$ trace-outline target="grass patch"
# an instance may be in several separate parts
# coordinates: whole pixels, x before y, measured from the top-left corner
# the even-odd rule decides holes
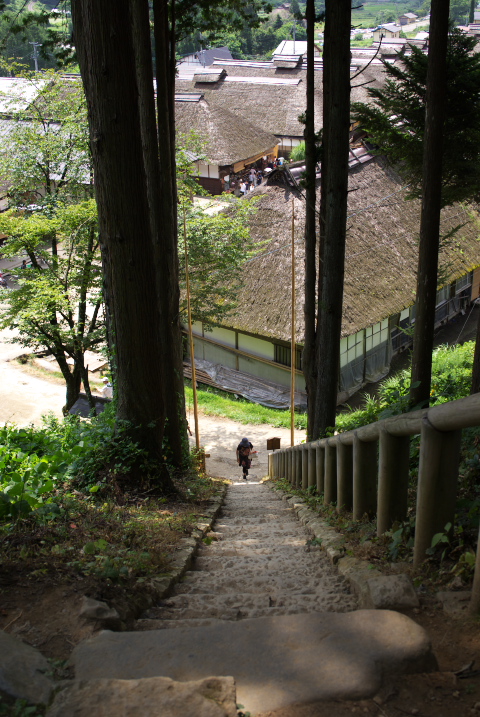
[[[198,404],[201,411],[206,415],[218,416],[230,419],[241,423],[260,424],[267,424],[277,427],[290,428],[290,411],[265,407],[251,402],[242,397],[235,398],[235,394],[228,393],[212,387],[206,386],[197,390]],[[185,380],[186,386],[185,390],[187,409],[193,409],[193,393],[190,380]],[[308,416],[304,413],[295,413],[295,427],[299,429],[306,429]]]

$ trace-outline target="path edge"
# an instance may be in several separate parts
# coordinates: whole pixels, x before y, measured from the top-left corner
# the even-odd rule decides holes
[[[202,541],[211,530],[223,505],[229,484],[224,483],[217,494],[209,500],[201,515],[195,524],[191,536],[181,539],[176,547],[170,570],[165,573],[152,577],[142,585],[142,589],[136,593],[129,595],[125,603],[112,605],[117,612],[119,619],[116,625],[102,624],[102,620],[96,620],[96,629],[107,629],[117,631],[124,631],[132,629],[132,623],[151,607],[170,595],[174,587],[191,567]]]
[[[371,563],[361,559],[346,555],[344,535],[328,524],[298,496],[278,488],[268,480],[263,483],[276,493],[292,508],[300,522],[311,532],[318,543],[315,547],[324,551],[332,565],[336,566],[339,572],[347,581],[352,591],[357,597],[360,609],[387,609],[400,610],[418,607],[420,603],[411,579],[405,575],[386,575],[379,570]],[[380,592],[378,588],[380,583]]]

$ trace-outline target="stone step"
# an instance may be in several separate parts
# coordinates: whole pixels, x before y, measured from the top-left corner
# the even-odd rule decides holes
[[[179,681],[198,680],[215,675],[233,676],[237,686],[237,701],[253,714],[297,704],[330,699],[364,699],[372,697],[378,692],[386,675],[430,671],[437,668],[427,635],[421,627],[402,614],[385,610],[363,610],[346,613],[317,613],[268,617],[233,621],[219,620],[207,626],[118,633],[103,631],[91,640],[80,643],[73,651],[72,660],[77,681],[98,678],[135,679],[159,676],[169,677]]]
[[[315,581],[299,583],[297,576],[293,577],[273,575],[260,577],[252,572],[247,574],[250,579],[246,580],[246,574],[242,572],[243,576],[239,577],[238,572],[233,571],[228,574],[226,570],[221,576],[212,575],[211,577],[202,573],[189,575],[187,579],[176,586],[175,595],[187,595],[193,593],[217,596],[231,594],[276,594],[280,593],[293,594],[312,594],[323,589],[323,585]],[[349,593],[349,588],[341,577],[337,580],[330,581],[330,585],[340,592]]]

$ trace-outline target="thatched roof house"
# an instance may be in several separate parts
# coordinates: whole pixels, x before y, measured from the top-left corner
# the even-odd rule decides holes
[[[256,161],[259,157],[272,155],[276,157],[277,138],[249,121],[215,104],[211,106],[203,97],[202,93],[184,93],[176,95],[175,111],[177,132],[187,134],[193,129],[205,140],[205,152],[208,162],[197,162],[197,170],[201,184],[214,194],[222,193],[223,189],[222,179],[232,171],[236,172]]]
[[[275,66],[275,62],[267,63],[236,61],[216,61],[209,70],[218,71],[218,79],[212,81],[212,76],[206,76],[204,72],[192,76],[180,73],[176,82],[176,93],[201,93],[204,100],[212,110],[216,107],[229,111],[240,120],[250,123],[277,137],[280,154],[287,153],[303,139],[304,128],[298,117],[305,111],[306,101],[306,69],[302,66],[288,69]],[[378,60],[367,67],[360,75],[356,76],[371,58],[364,57],[352,61],[352,101],[368,101],[367,87],[379,87],[383,83],[384,73],[383,67]],[[315,121],[317,131],[322,127],[322,71],[315,71]],[[220,77],[220,69],[225,71]]]
[[[400,178],[379,158],[370,158],[367,162],[352,164],[349,180],[349,200],[341,352],[341,383],[339,387],[339,400],[343,400],[367,381],[376,380],[387,372],[392,354],[411,340],[398,327],[407,328],[414,320],[414,310],[420,212],[420,201],[405,201],[405,188]],[[288,385],[288,369],[280,367],[290,365],[291,313],[291,223],[293,198],[295,209],[296,270],[296,343],[302,344],[304,337],[303,307],[304,275],[303,233],[305,210],[304,200],[292,187],[263,185],[251,193],[260,197],[251,230],[256,239],[267,242],[260,255],[250,261],[242,271],[243,280],[236,312],[210,335],[197,328],[197,334],[203,334],[203,342],[196,343],[199,357],[233,367],[232,359],[225,354],[234,355],[238,369]],[[456,234],[444,244],[440,257],[440,275],[444,277],[437,299],[437,324],[462,311],[479,294],[480,260],[480,220],[475,208],[455,206],[442,211],[441,230],[443,235],[460,225]],[[303,390],[303,375],[297,374],[297,387]]]

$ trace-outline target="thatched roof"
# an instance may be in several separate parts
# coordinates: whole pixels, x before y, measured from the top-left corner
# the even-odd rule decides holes
[[[351,335],[412,305],[415,299],[420,209],[420,201],[404,201],[405,191],[401,180],[379,157],[365,164],[358,164],[350,171],[347,239],[342,336]],[[303,318],[304,264],[303,235],[305,204],[289,187],[261,185],[252,195],[261,195],[257,212],[252,222],[252,233],[255,239],[269,241],[259,256],[248,263],[242,271],[243,282],[237,310],[225,324],[239,330],[286,341],[290,341],[291,241],[292,198],[295,196],[297,312],[297,341],[302,343],[304,337]],[[443,235],[452,227],[467,222],[441,252],[440,268],[447,284],[480,265],[480,220],[474,209],[466,209],[457,205],[442,212],[441,230]]]
[[[301,68],[290,69],[276,68],[272,63],[271,67],[257,67],[242,65],[225,65],[226,76],[216,82],[197,82],[194,77],[180,76],[176,82],[176,92],[202,92],[210,107],[220,107],[272,134],[279,136],[303,137],[304,128],[297,118],[305,111],[306,101],[306,70]],[[357,101],[368,102],[369,98],[367,91],[367,87],[379,87],[383,83],[384,71],[383,66],[371,65],[355,78],[356,71],[352,73],[352,102]],[[317,131],[322,125],[322,71],[315,71],[315,78],[315,121]],[[280,80],[291,80],[293,84],[275,84]],[[216,63],[214,68],[219,70],[223,67]]]
[[[177,132],[187,133],[194,129],[206,142],[205,151],[211,163],[221,165],[229,165],[265,152],[278,144],[277,138],[249,121],[217,105],[211,105],[203,99],[196,102],[175,102]]]

